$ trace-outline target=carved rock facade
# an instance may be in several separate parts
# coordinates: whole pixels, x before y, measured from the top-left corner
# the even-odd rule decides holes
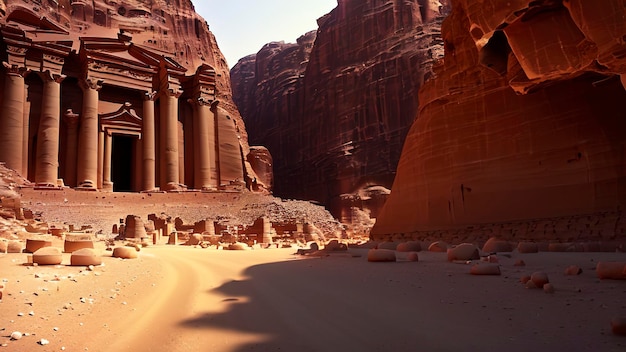
[[[0,159],[40,187],[59,187],[61,178],[66,185],[80,189],[134,191],[241,188],[257,179],[246,157],[249,151],[245,129],[231,98],[229,76],[226,63],[206,22],[196,14],[190,0],[81,1],[67,0],[1,0],[0,21],[4,69],[1,75]]]
[[[622,0],[595,2],[581,0],[507,1],[474,1],[454,0],[451,15],[443,22],[442,33],[445,44],[445,58],[435,69],[435,77],[424,85],[419,96],[420,104],[419,113],[406,140],[392,192],[372,232],[375,239],[387,236],[421,237],[425,233],[457,228],[467,228],[457,234],[472,233],[483,237],[493,234],[516,238],[572,240],[589,239],[613,239],[626,236],[626,227],[621,210],[626,204],[626,93],[621,78],[626,72],[626,9]]]
[[[296,44],[269,43],[256,54],[242,59],[231,71],[234,98],[246,122],[252,143],[266,146],[274,157],[275,191],[277,196],[318,201],[324,204],[343,222],[352,222],[354,207],[367,209],[375,217],[392,184],[403,141],[417,112],[417,90],[429,74],[432,62],[443,54],[443,44],[438,32],[445,7],[438,1],[420,0],[385,2],[340,0],[333,11],[318,20],[319,30],[302,36]]]

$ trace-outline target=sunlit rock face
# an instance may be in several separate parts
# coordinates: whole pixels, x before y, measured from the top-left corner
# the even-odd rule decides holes
[[[418,109],[417,91],[422,83],[431,73],[432,62],[444,53],[439,30],[447,2],[419,0],[405,1],[355,1],[341,0],[333,11],[318,20],[319,30],[303,35],[295,44],[269,43],[255,55],[244,58],[231,71],[234,98],[245,120],[252,143],[266,146],[274,158],[275,194],[285,197],[319,201],[328,206],[333,214],[345,222],[351,222],[354,207],[365,209],[375,218],[389,192],[404,139]]]
[[[626,226],[620,211],[626,203],[626,94],[620,78],[626,71],[626,9],[622,0],[594,2],[581,0],[525,1],[470,1],[456,0],[442,28],[446,56],[435,68],[435,76],[423,85],[419,95],[419,113],[407,137],[391,194],[372,232],[376,239],[395,234],[413,237],[439,230],[479,225],[484,236],[494,232],[509,237],[547,238],[564,240],[624,238]]]
[[[0,118],[0,160],[41,186],[56,187],[63,185],[84,189],[141,191],[160,190],[247,188],[265,189],[263,184],[251,185],[256,176],[246,159],[249,149],[245,127],[232,98],[228,66],[206,21],[197,15],[190,0],[105,0],[85,1],[63,0],[0,0],[0,17],[3,70],[0,85],[0,104],[5,112]]]

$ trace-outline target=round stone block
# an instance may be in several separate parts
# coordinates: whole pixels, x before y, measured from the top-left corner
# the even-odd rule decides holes
[[[56,265],[61,264],[63,259],[62,254],[60,249],[55,247],[43,247],[33,253],[33,263],[40,265]]]
[[[97,265],[101,265],[102,261],[100,257],[96,253],[94,249],[88,248],[84,248],[73,252],[70,258],[70,262],[72,266],[84,266]]]
[[[134,259],[138,257],[138,254],[136,249],[132,247],[117,247],[113,249],[112,257],[126,259]]]

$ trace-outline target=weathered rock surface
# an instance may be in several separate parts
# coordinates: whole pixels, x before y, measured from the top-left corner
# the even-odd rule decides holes
[[[424,80],[430,75],[433,60],[441,56],[443,46],[438,32],[447,1],[410,0],[389,2],[340,0],[334,10],[318,20],[319,31],[305,34],[294,44],[276,42],[267,44],[256,54],[242,59],[231,71],[234,98],[246,122],[252,143],[266,145],[274,158],[275,193],[282,197],[317,200],[328,206],[333,214],[343,222],[350,224],[354,207],[368,210],[375,218],[389,193],[405,136],[418,108],[417,91]]]
[[[384,207],[372,232],[374,238],[392,233],[414,233],[479,224],[494,231],[502,229],[499,223],[517,222],[523,233],[516,238],[570,237],[569,241],[582,238],[623,237],[626,233],[620,209],[626,202],[626,176],[624,168],[626,93],[621,78],[626,73],[625,10],[622,0],[596,2],[576,0],[537,1],[519,0],[508,2],[452,0],[452,13],[443,23],[442,34],[445,45],[445,58],[435,69],[435,76],[423,85],[419,95],[419,113],[406,139],[391,195]],[[571,230],[567,227],[587,215],[600,218],[598,223],[587,222],[588,231]],[[525,233],[540,226],[543,222],[554,223],[561,227],[530,234]]]

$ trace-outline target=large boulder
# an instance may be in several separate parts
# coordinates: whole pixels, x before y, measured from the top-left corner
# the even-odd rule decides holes
[[[55,247],[43,247],[33,253],[33,263],[40,265],[57,265],[62,263],[63,258],[62,253],[60,249]]]
[[[480,257],[478,248],[474,245],[469,243],[464,243],[448,249],[447,252],[447,257],[448,261],[452,261],[459,260],[463,261],[474,260],[481,258]]]
[[[94,249],[88,248],[84,248],[75,251],[71,254],[70,261],[70,265],[75,266],[81,266],[100,265],[102,264],[102,260],[100,256],[96,253]]]

